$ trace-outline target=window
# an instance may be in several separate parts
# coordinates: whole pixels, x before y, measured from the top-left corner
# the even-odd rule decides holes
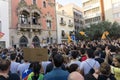
[[[35,47],[39,47],[40,45],[40,41],[38,37],[36,36],[35,36],[32,41],[34,46]]]
[[[33,4],[36,4],[36,0],[33,0]]]
[[[63,30],[61,30],[61,34],[63,38],[65,35],[65,31]]]
[[[119,18],[120,17],[120,13],[115,13],[114,16],[114,18]]]
[[[19,16],[19,20],[21,24],[28,24],[28,19],[29,13],[27,11],[23,10],[24,11],[20,12],[21,14]]]
[[[35,11],[32,15],[32,24],[36,25],[40,24],[38,22],[40,14],[36,12]]]
[[[71,20],[69,20],[69,24],[71,24]]]
[[[61,18],[61,23],[63,23],[63,18]]]
[[[18,46],[23,47],[27,47],[28,41],[28,39],[24,36],[22,36],[19,41],[19,43],[20,45]]]
[[[21,24],[27,24],[28,22],[27,16],[22,14],[21,16],[20,14],[20,20]]]
[[[19,0],[19,2],[21,1],[25,1],[23,0]]]
[[[63,16],[65,12],[63,9],[62,12]]]
[[[119,1],[118,3],[114,3],[113,6],[113,8],[118,8],[120,5]]]
[[[51,20],[47,20],[46,23],[47,23],[47,27],[50,28],[51,28]]]
[[[43,7],[46,8],[46,3],[47,2],[43,1]]]

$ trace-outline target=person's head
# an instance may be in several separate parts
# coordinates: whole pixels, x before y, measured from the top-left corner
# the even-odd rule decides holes
[[[14,53],[13,52],[10,56],[11,61],[12,60],[15,60],[16,58],[16,54]]]
[[[1,58],[0,63],[0,72],[7,72],[8,73],[10,68],[10,64],[11,64],[9,60],[2,60]]]
[[[117,54],[113,56],[113,63],[116,67],[120,67],[120,54]]]
[[[85,48],[81,48],[80,50],[80,54],[83,55],[85,54]]]
[[[73,72],[69,74],[68,79],[69,80],[84,80],[84,77],[78,72]]]
[[[110,66],[108,63],[102,62],[104,63],[101,63],[100,69],[100,73],[107,76],[111,73],[110,69],[111,71]]]
[[[71,50],[71,55],[73,59],[76,59],[78,56],[79,52],[75,50],[73,50],[72,52]]]
[[[34,74],[39,74],[40,72],[41,66],[39,62],[34,62],[33,65],[33,70]]]
[[[52,71],[53,67],[54,67],[53,64],[54,63],[49,63],[46,68],[46,70],[45,74],[51,71]]]
[[[70,73],[78,70],[79,66],[76,64],[71,64],[68,69],[68,70]]]
[[[95,52],[91,49],[86,49],[86,51],[85,52],[88,58],[93,58],[94,56],[93,52],[94,53]]]
[[[96,50],[94,53],[94,56],[98,56],[99,58],[100,53],[101,52]]]
[[[39,78],[39,74],[40,72],[41,66],[39,62],[34,62],[33,65],[33,69],[34,77],[33,75],[32,79],[37,80]]]
[[[31,62],[28,69],[33,69],[34,62]]]
[[[52,61],[53,57],[57,54],[56,50],[54,53],[53,51],[49,58],[49,61]]]
[[[64,60],[63,56],[60,54],[56,54],[53,58],[53,60],[55,67],[59,67],[63,64]]]

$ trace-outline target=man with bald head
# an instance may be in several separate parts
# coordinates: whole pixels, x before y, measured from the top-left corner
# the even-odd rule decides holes
[[[68,77],[68,80],[84,80],[84,78],[80,73],[75,71],[75,72],[70,73]]]

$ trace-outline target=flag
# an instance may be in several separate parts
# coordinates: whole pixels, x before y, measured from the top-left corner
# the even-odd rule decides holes
[[[105,35],[108,36],[109,34],[109,32],[107,31],[105,31]]]
[[[0,37],[1,39],[4,35],[4,33],[0,32]]]
[[[78,32],[82,35],[85,35],[85,32],[82,31]]]
[[[72,35],[71,38],[74,42],[75,39],[75,35]]]
[[[68,43],[70,43],[71,39],[72,40],[69,34],[67,34],[68,39]]]
[[[109,32],[107,31],[105,31],[102,36],[101,39],[106,39],[106,38],[109,34]]]
[[[80,31],[79,33],[84,36],[89,37],[84,33],[86,32]]]
[[[22,72],[22,80],[27,80],[28,76],[32,71],[32,69],[26,69],[26,70]]]

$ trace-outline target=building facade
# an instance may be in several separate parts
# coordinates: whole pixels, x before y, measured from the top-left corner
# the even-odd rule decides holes
[[[66,12],[65,8],[66,10],[66,8],[58,3],[57,2],[56,8],[57,22],[57,31],[58,43],[65,42],[67,41],[67,35],[68,35],[72,32],[74,31],[74,20],[73,16],[69,15],[69,12]]]
[[[10,31],[10,39],[11,45],[23,47],[25,47],[33,45],[36,47],[39,47],[41,44],[52,43],[56,42],[57,38],[56,40],[56,23],[55,6],[55,0],[11,0],[10,6],[11,6],[10,12],[11,14],[10,20],[11,18]]]
[[[65,32],[71,36],[75,37],[75,39],[77,39],[76,34],[77,33],[78,33],[81,27],[84,27],[83,10],[81,8],[76,5],[72,3],[62,6],[61,5],[57,6],[58,10],[56,11],[58,11],[57,16],[58,20],[57,18],[57,27],[59,27],[58,29],[59,31],[60,26],[62,28],[64,29],[61,29],[66,31]],[[65,25],[66,27],[66,28],[61,26],[60,21],[62,21],[67,24],[69,25]],[[69,23],[70,24],[72,25],[73,23],[73,27],[70,27]],[[58,30],[58,32],[59,35],[63,33],[61,33],[60,34]],[[60,37],[57,39],[60,40]],[[62,32],[64,31],[60,31]]]
[[[10,45],[9,40],[9,0],[0,0],[0,47],[5,48],[11,47],[10,46],[9,43]]]
[[[105,8],[104,6],[105,10],[104,9],[105,13],[105,19],[111,22],[117,21],[116,22],[120,23],[120,0],[108,0],[110,1],[104,0],[104,2]]]
[[[89,27],[89,24],[94,23],[96,23],[100,21],[104,21],[105,19],[104,6],[104,1],[102,0],[82,0],[83,7],[84,11],[84,16],[86,27]]]

